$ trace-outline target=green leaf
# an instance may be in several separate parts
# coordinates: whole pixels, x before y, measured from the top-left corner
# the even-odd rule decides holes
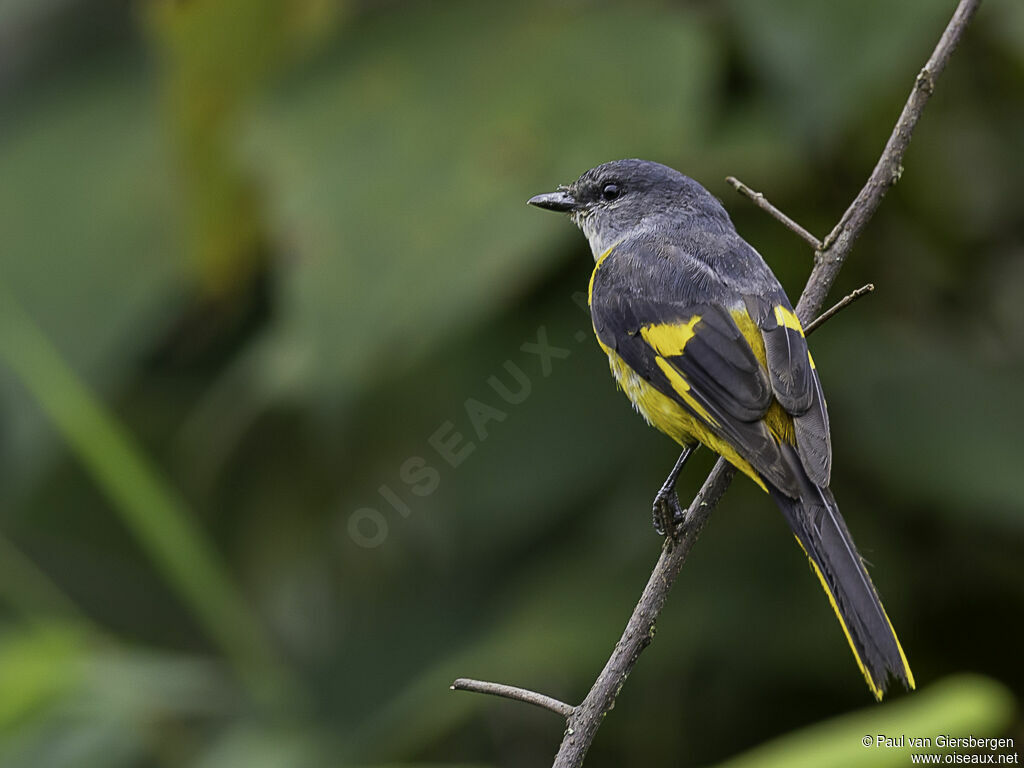
[[[0,686],[4,693],[0,700],[0,733],[20,726],[26,718],[34,714],[41,708],[52,704],[77,686],[82,677],[83,636],[70,625],[45,623],[16,628],[6,627],[0,630]]]
[[[68,357],[68,361],[93,386],[105,394],[122,385],[152,338],[182,277],[174,213],[173,188],[154,106],[140,62],[122,56],[91,61],[72,75],[58,77],[23,100],[17,113],[0,128],[0,261],[0,279]],[[3,491],[27,485],[40,469],[39,457],[51,446],[50,433],[18,387],[0,369],[0,400],[9,405],[4,411],[6,437],[13,449],[3,453]]]
[[[751,59],[751,68],[764,83],[765,92],[780,123],[790,126],[794,136],[828,146],[854,127],[854,122],[880,94],[899,94],[904,99],[920,67],[948,19],[945,7],[923,0],[905,0],[896,4],[882,0],[834,0],[828,3],[809,3],[804,0],[778,0],[767,4],[758,0],[732,0],[730,17],[740,34],[743,54]],[[898,114],[900,103],[893,99],[890,120]]]
[[[737,757],[720,764],[718,768],[856,768],[860,766],[880,768],[909,765],[911,753],[934,753],[946,751],[936,747],[890,747],[875,745],[877,736],[928,737],[934,745],[938,735],[988,737],[1000,734],[1011,721],[1015,706],[1014,696],[1003,685],[986,677],[965,675],[947,678],[908,697],[820,723],[773,740]]]
[[[242,680],[257,698],[269,701],[287,692],[289,684],[252,613],[179,494],[169,485],[132,437],[75,374],[39,328],[0,283],[0,362],[9,367],[75,454],[168,581],[236,667]]]
[[[825,377],[824,385],[840,419],[833,419],[833,430],[841,430],[849,453],[884,481],[892,492],[934,505],[937,510],[1006,525],[1021,525],[1020,501],[1024,496],[1024,475],[1019,470],[1021,452],[1018,424],[1005,416],[1018,410],[1022,366],[1011,360],[990,360],[976,351],[962,328],[943,331],[936,327],[934,337],[921,329],[904,328],[900,333],[861,318],[858,323],[839,324],[815,353]]]
[[[425,354],[442,337],[457,333],[514,302],[553,263],[552,236],[574,237],[568,221],[525,206],[527,197],[569,181],[590,166],[615,157],[645,155],[671,160],[695,141],[704,121],[707,86],[717,69],[699,25],[688,15],[666,9],[552,8],[549,3],[520,7],[456,3],[443,6],[415,6],[398,15],[374,16],[349,28],[337,53],[269,106],[248,150],[251,162],[263,171],[281,245],[290,255],[282,294],[283,332],[277,342],[304,355],[311,383],[334,399]]]
[[[41,318],[47,333],[68,350],[69,361],[92,381],[114,382],[147,338],[144,331],[159,318],[159,308],[181,275],[169,164],[165,155],[154,103],[148,90],[144,70],[126,57],[101,61],[34,94],[0,134],[0,277],[34,317]]]

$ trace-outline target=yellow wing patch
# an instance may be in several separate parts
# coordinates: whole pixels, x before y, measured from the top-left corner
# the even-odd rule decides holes
[[[738,454],[734,447],[714,433],[705,422],[681,406],[677,401],[662,393],[635,373],[616,352],[606,345],[598,338],[599,344],[608,357],[611,370],[617,382],[638,411],[647,422],[681,444],[691,444],[695,439],[719,454],[749,477],[763,490],[767,491],[766,486],[752,466]]]
[[[774,310],[775,318],[778,324],[796,331],[803,337],[804,333],[801,323],[794,313],[782,305],[775,305]]]
[[[779,442],[785,442],[791,445],[796,445],[796,439],[792,416],[788,414],[778,401],[773,399],[769,408],[763,418],[768,429]]]
[[[760,330],[744,306],[731,310],[731,314],[740,331],[748,343],[755,356],[763,368],[767,369],[767,361],[764,341]],[[764,417],[765,424],[778,441],[795,445],[795,433],[792,418],[774,398]],[[794,314],[788,313],[791,320],[799,330],[799,323]],[[788,311],[781,307],[776,307],[776,317],[780,316],[779,310]]]
[[[689,381],[665,358],[683,356],[686,345],[695,335],[695,327],[702,319],[700,314],[692,316],[686,323],[673,323],[653,324],[641,327],[640,334],[643,339],[657,354],[655,362],[666,377],[673,389],[694,412],[707,423],[715,427],[720,425],[701,404],[692,396]]]
[[[668,380],[673,389],[686,403],[696,413],[709,424],[718,428],[718,423],[708,412],[690,393],[690,385],[682,375],[664,358],[659,355],[655,359],[657,364]]]
[[[762,367],[767,367],[765,347],[761,332],[754,321],[748,313],[744,306],[730,311],[733,319],[745,339]]]
[[[695,336],[695,325],[701,321],[701,315],[694,315],[685,323],[677,324],[673,323],[644,325],[640,330],[641,337],[662,357],[670,357],[683,355],[686,344]]]

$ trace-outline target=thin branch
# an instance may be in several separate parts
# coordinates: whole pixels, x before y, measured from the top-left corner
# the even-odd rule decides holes
[[[614,705],[616,697],[640,655],[654,637],[656,621],[672,586],[707,520],[737,471],[723,459],[719,459],[688,509],[677,538],[666,536],[660,556],[637,604],[614,650],[586,697],[567,720],[567,727],[552,768],[579,768],[606,714]]]
[[[806,242],[816,251],[820,251],[823,247],[823,243],[807,230],[769,202],[763,194],[754,190],[733,176],[728,176],[726,180],[736,191],[747,197],[758,207],[762,209]]]
[[[797,314],[805,323],[821,306],[853,244],[874,214],[888,189],[898,181],[903,172],[902,160],[923,109],[934,90],[935,82],[943,71],[982,0],[961,0],[932,54],[916,79],[908,99],[878,161],[867,182],[824,242],[824,248],[817,255],[816,262],[797,308]]]
[[[567,726],[552,768],[579,768],[604,718],[640,655],[653,638],[655,623],[669,591],[707,520],[735,475],[735,469],[723,459],[719,459],[689,508],[677,536],[666,536],[660,556],[644,590],[613,652],[583,702],[566,716]],[[797,306],[797,313],[806,327],[818,327],[808,321],[821,307],[855,240],[873,215],[886,191],[902,174],[902,160],[914,128],[938,78],[980,4],[980,0],[961,0],[933,53],[916,80],[908,100],[875,168],[864,187],[816,253],[815,264]],[[764,200],[762,207],[799,235],[792,221]],[[842,301],[825,315],[831,316],[855,299]]]
[[[549,710],[565,718],[569,718],[575,710],[573,706],[553,698],[530,690],[502,684],[466,678],[458,678],[450,685],[450,690],[463,690],[497,696],[528,703]]]
[[[844,309],[859,299],[873,291],[875,287],[873,284],[869,283],[857,289],[849,294],[819,316],[805,327],[804,332],[807,337],[815,330],[836,314]]]

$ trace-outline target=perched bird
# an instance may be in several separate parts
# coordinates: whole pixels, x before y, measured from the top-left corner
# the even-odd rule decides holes
[[[915,682],[900,644],[829,488],[831,465],[829,424],[824,395],[800,322],[778,280],[756,250],[740,237],[720,202],[695,181],[663,164],[628,158],[589,169],[573,184],[529,199],[531,205],[568,214],[587,237],[596,261],[590,282],[589,300],[594,330],[620,386],[647,421],[682,445],[684,450],[654,502],[656,529],[671,533],[684,517],[674,487],[679,471],[699,442],[722,456],[773,497],[823,585],[872,693],[880,701],[892,675],[910,689]]]

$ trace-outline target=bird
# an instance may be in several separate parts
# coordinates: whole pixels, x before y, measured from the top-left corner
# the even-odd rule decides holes
[[[670,536],[686,520],[674,488],[679,472],[700,443],[719,454],[774,499],[824,589],[873,696],[880,701],[894,678],[910,690],[916,686],[907,658],[830,489],[832,455],[829,419],[821,382],[800,321],[780,283],[760,254],[739,235],[721,202],[696,181],[667,166],[647,160],[627,159],[601,164],[585,172],[574,182],[528,200],[529,205],[566,214],[588,239],[595,261],[587,292],[593,329],[618,384],[647,422],[682,445],[682,453],[653,502],[655,529]]]

